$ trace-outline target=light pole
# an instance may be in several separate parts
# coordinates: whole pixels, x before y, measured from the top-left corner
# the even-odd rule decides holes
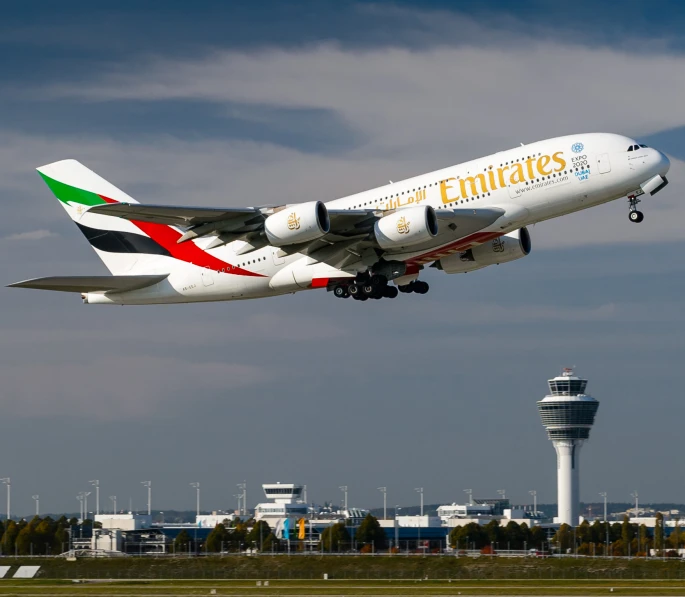
[[[424,489],[423,487],[419,487],[414,490],[420,493],[420,516],[423,516],[424,512],[424,494],[423,496]]]
[[[340,486],[339,488],[344,494],[344,510],[347,511],[348,509],[348,487],[349,486],[345,485],[344,486]]]
[[[84,505],[83,520],[85,521],[86,518],[88,513],[88,501],[87,499],[90,494],[91,496],[91,492],[82,492],[84,499]]]
[[[383,493],[383,520],[387,520],[387,487],[378,487],[380,488],[376,488]]]
[[[92,481],[88,481],[95,487],[96,493],[96,510],[95,514],[98,515],[100,514],[100,505],[99,492],[100,494],[99,480],[90,480]]]
[[[535,490],[531,490],[530,489],[529,494],[533,496],[534,504],[533,514],[534,518],[537,518],[537,491]]]
[[[637,530],[637,540],[638,548],[637,552],[640,553],[640,532],[639,521],[637,520],[638,516],[638,493],[636,489],[631,495],[635,500],[635,515]]]
[[[238,482],[237,487],[242,490],[242,513],[247,517],[246,495],[247,490],[247,486],[246,481],[241,482],[243,483],[239,483]]]
[[[394,510],[394,518],[395,540],[395,549],[396,547],[399,551],[399,526],[397,518],[398,512],[402,508],[398,506],[400,505],[395,505]]]
[[[463,491],[469,495],[469,505],[473,505],[473,501],[472,497],[473,491],[472,489],[464,489]]]
[[[609,555],[608,554],[609,542],[609,531],[607,517],[607,492],[600,492],[599,495],[603,497],[604,503],[604,522],[606,534],[606,539],[605,556]]]
[[[196,490],[196,511],[198,517],[200,514],[200,483],[198,482],[192,482],[191,481],[190,486],[195,488]]]
[[[11,517],[11,481],[10,477],[0,479],[0,480],[7,485],[7,520],[9,521]]]
[[[147,505],[148,515],[151,515],[151,481],[143,481],[140,483],[146,487],[147,487],[147,495],[148,493],[147,501]]]
[[[111,495],[113,496],[109,496],[109,498],[112,502],[113,506],[113,514],[117,514],[117,496],[115,495]]]
[[[80,523],[82,524],[83,518],[84,520],[83,513],[83,505],[84,497],[83,493],[85,492],[80,492],[76,497],[77,499],[80,503],[80,509],[79,513]]]
[[[35,500],[36,504],[36,516],[39,516],[39,495],[33,495],[32,498],[33,499]]]

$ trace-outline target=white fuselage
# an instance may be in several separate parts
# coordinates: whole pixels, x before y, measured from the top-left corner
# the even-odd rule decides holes
[[[628,148],[637,144],[633,139],[616,134],[591,133],[556,138],[533,143],[338,199],[325,203],[329,209],[371,209],[382,211],[401,209],[419,204],[431,206],[437,210],[451,209],[500,208],[506,212],[489,227],[465,237],[457,230],[441,225],[438,235],[425,244],[398,252],[387,252],[383,258],[404,262],[416,268],[456,252],[460,252],[527,225],[557,217],[623,197],[639,189],[641,184],[657,174],[664,175],[669,167],[668,159],[656,149],[646,148],[628,152]],[[326,279],[351,277],[368,267],[362,259],[339,270],[300,254],[287,255],[280,248],[268,246],[241,256],[236,253],[244,244],[242,240],[207,251],[223,261],[255,274],[248,276],[206,269],[165,256],[152,256],[136,264],[135,274],[170,273],[167,279],[151,287],[119,294],[90,293],[86,299],[92,303],[130,304],[172,303],[245,299],[279,295],[312,288],[312,278],[325,281],[317,285],[324,288]],[[192,241],[204,249],[213,239],[202,238]],[[316,270],[298,281],[298,272],[308,268]]]

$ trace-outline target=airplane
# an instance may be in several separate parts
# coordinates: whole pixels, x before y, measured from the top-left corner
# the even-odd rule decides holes
[[[559,137],[526,145],[324,203],[320,200],[296,204],[249,207],[202,207],[141,204],[74,159],[66,159],[36,169],[112,274],[108,276],[59,276],[31,279],[9,286],[80,293],[84,303],[130,305],[239,300],[282,295],[313,289],[325,289],[338,298],[360,300],[395,298],[400,293],[425,294],[430,287],[419,276],[427,265],[449,274],[464,273],[519,259],[531,253],[531,238],[526,226],[622,198],[627,198],[631,223],[644,220],[637,204],[666,187],[670,160],[661,152],[620,134],[591,133]]]

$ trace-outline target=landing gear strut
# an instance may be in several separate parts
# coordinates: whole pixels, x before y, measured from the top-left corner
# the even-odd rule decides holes
[[[637,210],[637,206],[640,201],[637,195],[628,195],[629,209],[629,218],[631,222],[638,223],[642,222],[644,218],[644,214],[640,211]]]

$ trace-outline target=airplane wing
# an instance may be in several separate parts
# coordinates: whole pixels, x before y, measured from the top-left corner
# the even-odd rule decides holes
[[[134,204],[122,203],[113,203],[91,207],[88,212],[99,214],[118,217],[129,220],[135,220],[145,222],[185,227],[217,222],[221,222],[233,219],[253,215],[261,221],[265,218],[259,208],[250,207],[240,208],[211,208]]]
[[[265,220],[281,208],[272,206],[236,208],[209,208],[116,203],[96,206],[89,209],[90,213],[119,217],[130,220],[177,226],[185,230],[178,243],[205,236],[217,236],[205,249],[210,249],[235,240],[246,240],[246,246],[239,250],[237,254],[245,254],[268,244],[263,233]],[[279,248],[282,254],[304,253],[310,256],[326,248],[325,254],[331,253],[328,247],[341,242],[340,249],[352,252],[361,246],[376,247],[373,231],[375,223],[387,213],[381,210],[367,209],[329,209],[330,231],[322,237],[312,242],[291,245]],[[436,215],[448,231],[452,239],[456,233],[461,237],[477,232],[495,222],[505,211],[500,208],[463,209],[436,209]]]
[[[153,285],[167,278],[169,274],[159,275],[104,276],[58,276],[37,278],[11,284],[7,287],[39,289],[68,292],[76,292],[81,293],[114,291],[121,292],[140,289]]]

